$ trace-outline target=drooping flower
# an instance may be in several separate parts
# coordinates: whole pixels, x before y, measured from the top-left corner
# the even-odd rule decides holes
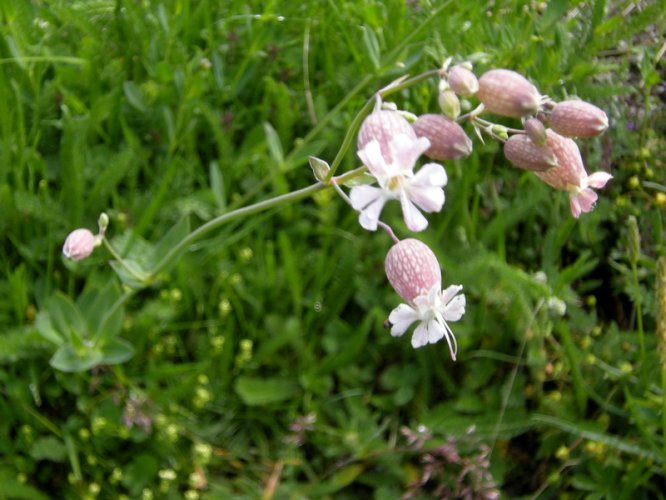
[[[598,172],[588,175],[584,167],[578,146],[572,139],[566,138],[548,129],[547,134],[547,146],[554,154],[557,160],[557,165],[549,170],[535,173],[540,179],[556,189],[568,191],[570,196],[570,207],[573,217],[578,218],[583,212],[591,212],[599,196],[591,188],[599,189],[604,187],[613,176],[606,172]]]
[[[370,172],[376,179],[379,187],[365,185],[353,187],[350,193],[350,198],[354,209],[360,211],[359,220],[362,227],[372,231],[376,230],[381,212],[386,202],[393,199],[400,201],[406,226],[413,231],[422,231],[429,224],[418,208],[428,213],[440,211],[445,199],[443,188],[448,180],[444,169],[440,164],[431,163],[424,165],[418,172],[414,173],[414,167],[417,160],[431,145],[427,138],[416,138],[400,133],[392,137],[387,144],[391,155],[383,155],[378,140],[371,140],[357,153]]]
[[[554,131],[563,136],[570,137],[595,137],[603,133],[609,126],[608,118],[605,112],[601,109],[587,102],[578,100],[567,100],[556,104],[552,110],[548,118],[550,126]]]
[[[415,329],[411,340],[412,346],[416,348],[446,339],[452,359],[456,360],[457,344],[454,334],[448,325],[449,321],[457,321],[464,315],[466,302],[464,294],[458,294],[462,289],[462,285],[453,285],[441,290],[441,271],[435,255],[428,246],[416,239],[405,239],[396,244],[390,249],[385,261],[385,268],[388,279],[396,291],[407,303],[401,304],[391,312],[388,319],[391,324],[391,336],[402,336],[414,321],[421,321]]]
[[[518,118],[534,114],[538,111],[541,99],[540,93],[524,76],[514,71],[506,69],[494,69],[486,72],[479,79],[479,87],[476,95],[485,106],[488,111],[503,116]]]
[[[64,256],[68,259],[75,261],[79,261],[85,259],[91,254],[95,247],[101,243],[101,239],[96,236],[89,230],[84,228],[80,228],[71,232],[66,239],[62,251]]]

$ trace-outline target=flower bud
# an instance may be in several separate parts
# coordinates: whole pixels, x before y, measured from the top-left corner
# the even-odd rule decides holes
[[[438,114],[426,114],[419,117],[413,125],[413,127],[418,137],[427,137],[430,141],[430,147],[424,154],[433,160],[451,160],[461,158],[469,155],[472,151],[472,142],[466,134],[463,128],[456,122]]]
[[[547,128],[547,140],[546,147],[552,151],[557,160],[557,166],[545,171],[535,172],[539,178],[556,189],[566,190],[571,186],[579,186],[581,177],[586,176],[585,170],[578,146],[572,139],[566,138]]]
[[[487,110],[498,115],[517,118],[534,114],[538,111],[540,103],[540,95],[537,89],[524,77],[518,73],[507,69],[494,69],[483,74],[479,80],[479,88],[476,94]]]
[[[536,145],[526,134],[517,134],[510,137],[504,144],[504,155],[514,166],[524,169],[534,171],[543,171],[557,166],[557,159],[554,153],[549,148]]]
[[[455,92],[449,89],[440,92],[438,98],[438,102],[443,114],[450,119],[455,120],[460,114],[461,110],[461,106],[460,101]]]
[[[375,140],[379,142],[382,155],[388,164],[393,161],[389,145],[391,138],[398,134],[402,134],[406,135],[410,138],[416,139],[416,135],[411,125],[399,112],[390,110],[378,110],[368,115],[364,120],[359,131],[357,141],[357,149],[362,150],[370,141]]]
[[[578,100],[568,100],[556,104],[552,110],[549,119],[549,124],[552,129],[559,134],[568,137],[581,137],[585,138],[597,136],[601,134],[608,128],[609,124],[607,116],[605,112],[599,108],[589,103]]]
[[[418,240],[409,238],[401,241],[392,246],[385,259],[385,269],[387,277],[395,291],[407,302],[411,302],[418,296],[427,292],[435,286],[441,287],[441,271],[436,256],[428,246]]]
[[[449,84],[452,90],[457,94],[463,96],[469,96],[475,94],[479,88],[479,82],[475,74],[466,67],[462,65],[456,65],[449,70],[448,77]]]
[[[68,259],[79,261],[88,257],[99,243],[93,233],[87,229],[76,229],[68,235],[62,248],[63,255]]]
[[[526,133],[533,143],[539,146],[545,146],[547,140],[547,136],[545,128],[543,124],[539,119],[535,118],[530,118],[525,121],[524,126],[525,133]]]

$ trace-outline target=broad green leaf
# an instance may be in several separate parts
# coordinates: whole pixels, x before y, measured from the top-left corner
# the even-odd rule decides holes
[[[104,320],[110,307],[117,301],[120,296],[120,291],[117,282],[110,280],[103,287],[86,290],[82,295],[77,302],[80,310],[86,321],[90,334],[98,337],[102,333],[98,331],[103,320],[104,321],[108,336],[114,336],[119,332],[122,326],[123,312],[123,308],[117,308],[112,318]]]
[[[143,269],[139,263],[133,260],[124,259],[122,263],[115,261],[111,261],[110,264],[113,269],[124,284],[133,289],[140,289],[145,288],[148,284],[149,276]]]
[[[101,363],[103,359],[102,353],[96,349],[88,348],[78,353],[71,344],[65,344],[60,347],[53,356],[50,361],[52,367],[64,372],[80,372],[85,371]]]
[[[216,203],[218,211],[222,211],[226,208],[227,204],[225,193],[224,178],[219,165],[216,161],[212,161],[209,166],[209,174],[212,193]]]
[[[273,160],[276,164],[281,165],[284,163],[284,157],[283,148],[279,137],[276,131],[270,123],[264,121],[263,126],[270,155]]]
[[[147,112],[147,107],[143,93],[141,89],[138,85],[131,81],[127,81],[123,83],[123,90],[129,104],[135,108],[143,113]]]
[[[67,456],[67,449],[64,443],[54,436],[48,436],[36,440],[30,448],[30,456],[36,460],[48,460],[56,462],[63,462]]]
[[[154,265],[160,261],[172,250],[174,246],[188,235],[191,229],[189,216],[185,215],[162,237],[155,247],[152,260]]]
[[[365,46],[368,56],[374,68],[375,69],[379,69],[381,62],[381,57],[380,53],[379,44],[377,37],[373,30],[366,26],[362,27],[363,33],[363,42]]]
[[[114,338],[101,348],[103,358],[100,363],[111,365],[124,363],[133,357],[135,351],[133,346],[125,340],[118,338]]]
[[[70,298],[61,292],[56,292],[46,302],[46,309],[54,329],[63,337],[72,341],[81,339],[88,328],[84,318],[76,305],[72,302]]]
[[[66,340],[65,335],[56,330],[51,320],[51,317],[48,311],[41,311],[36,315],[35,325],[40,335],[45,339],[58,345],[63,344]]]
[[[252,406],[259,406],[277,403],[288,399],[296,395],[299,391],[298,385],[293,379],[281,378],[268,378],[248,377],[246,376],[237,378],[234,388],[245,404]]]

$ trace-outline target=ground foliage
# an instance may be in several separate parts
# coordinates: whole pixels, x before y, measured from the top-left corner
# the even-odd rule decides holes
[[[0,3],[0,235],[0,324],[0,492],[8,498],[243,498],[492,496],[645,498],[664,495],[666,463],[665,362],[657,333],[657,302],[666,300],[666,285],[656,294],[657,259],[663,255],[663,210],[665,206],[664,1],[437,2],[421,1],[256,1],[23,0]],[[398,76],[436,68],[448,57],[473,60],[477,71],[503,66],[523,73],[556,100],[574,94],[608,111],[612,127],[603,137],[583,143],[586,164],[614,175],[594,211],[575,221],[568,212],[567,197],[508,165],[496,143],[476,144],[472,157],[448,164],[447,202],[423,236],[441,261],[445,283],[464,283],[468,313],[455,327],[460,349],[455,364],[442,343],[413,351],[407,338],[393,339],[381,325],[398,300],[382,273],[389,237],[362,231],[350,209],[330,189],[300,203],[232,223],[200,242],[130,302],[117,321],[116,362],[77,373],[62,372],[49,364],[55,348],[36,330],[39,311],[122,293],[104,248],[76,266],[61,259],[64,236],[75,227],[94,227],[101,210],[111,215],[110,238],[127,254],[144,255],[176,223],[197,226],[228,209],[312,184],[309,154],[331,161],[356,113],[374,92]],[[416,113],[434,110],[437,81],[430,81],[394,96],[398,106]],[[408,235],[396,209],[384,212],[401,236]],[[359,165],[352,151],[344,158],[343,171]]]

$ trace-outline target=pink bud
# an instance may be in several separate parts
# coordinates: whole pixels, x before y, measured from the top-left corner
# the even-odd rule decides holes
[[[479,88],[479,82],[473,71],[462,65],[456,65],[449,70],[448,75],[448,81],[451,88],[456,94],[463,96],[469,96],[475,94]]]
[[[413,125],[415,132],[418,137],[424,137],[428,138],[431,144],[425,155],[434,160],[451,160],[461,158],[469,155],[472,151],[473,144],[461,126],[456,122],[438,114],[426,114],[420,116]]]
[[[578,100],[568,100],[556,104],[552,110],[549,119],[549,124],[552,129],[559,134],[568,137],[594,137],[603,133],[609,126],[607,115],[603,110],[589,103]]]
[[[76,229],[68,235],[63,246],[62,252],[66,258],[76,261],[83,260],[89,256],[97,245],[97,239],[89,229]]]
[[[387,163],[391,163],[393,159],[389,145],[391,138],[399,134],[403,134],[411,138],[416,139],[416,135],[409,122],[399,112],[388,110],[379,110],[373,112],[364,119],[359,131],[357,141],[357,149],[361,150],[371,141],[376,139],[379,143],[381,153]]]
[[[543,171],[557,166],[557,159],[555,155],[549,148],[536,145],[526,134],[517,134],[510,137],[504,144],[504,153],[506,158],[514,165],[523,169],[535,171]]]
[[[483,74],[479,80],[479,88],[476,95],[488,111],[503,116],[518,118],[534,114],[538,111],[540,103],[540,95],[537,89],[524,77],[518,73],[507,69],[494,69]]]
[[[539,178],[556,189],[566,190],[573,186],[579,187],[582,178],[587,176],[579,149],[577,145],[572,139],[565,138],[549,129],[547,131],[547,146],[554,154],[557,160],[557,166],[545,171],[535,173]]]
[[[525,132],[530,139],[531,139],[533,143],[539,146],[544,146],[547,140],[547,136],[545,128],[543,124],[540,119],[534,118],[530,118],[524,121],[524,126]]]
[[[416,297],[429,291],[435,286],[441,287],[441,271],[436,256],[428,246],[416,239],[405,239],[392,246],[385,259],[385,270],[389,281],[398,295],[408,302],[412,302]]]

